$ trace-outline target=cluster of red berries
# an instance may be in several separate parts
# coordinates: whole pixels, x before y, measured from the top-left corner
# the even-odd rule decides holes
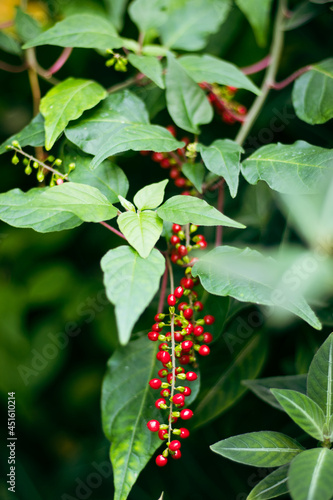
[[[216,111],[221,117],[224,122],[228,124],[233,124],[238,121],[239,122],[243,122],[247,111],[246,107],[240,104],[233,100],[233,98],[236,93],[238,89],[236,87],[226,86],[220,87],[217,85],[213,85],[203,82],[199,84],[201,88],[208,91],[207,97],[210,102]]]
[[[198,234],[194,236],[191,235],[198,230],[198,226],[191,224],[189,229],[190,233],[190,239],[189,244],[185,245],[184,246],[183,242],[186,238],[185,232],[182,230],[182,226],[178,224],[173,224],[172,229],[173,234],[170,239],[170,243],[172,247],[171,256],[171,261],[175,264],[182,266],[190,263],[193,264],[197,259],[194,258],[190,260],[188,255],[191,250],[196,249],[204,249],[208,246],[205,238],[202,234]]]

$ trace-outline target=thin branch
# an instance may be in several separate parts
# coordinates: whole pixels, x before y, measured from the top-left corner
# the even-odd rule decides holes
[[[65,47],[58,59],[55,62],[47,71],[47,72],[50,76],[54,74],[60,70],[67,61],[71,54],[73,49],[72,47]]]
[[[129,78],[123,82],[112,86],[108,89],[107,90],[108,93],[113,93],[119,90],[121,90],[135,84],[136,82],[136,77],[132,77],[130,78]]]
[[[26,62],[21,65],[15,66],[17,65],[12,65],[2,61],[0,61],[0,69],[8,72],[15,73],[19,73],[25,71],[28,67],[27,63]]]
[[[296,71],[288,77],[280,82],[273,82],[270,84],[270,88],[276,90],[280,90],[286,87],[287,86],[300,76],[313,68],[310,64]]]
[[[189,223],[185,225],[185,230],[186,240],[186,244],[185,242],[186,247],[188,247],[190,243],[190,225]]]
[[[259,72],[266,68],[270,65],[271,61],[271,55],[267,55],[266,57],[259,61],[258,62],[246,67],[240,69],[246,75],[254,74]]]
[[[182,167],[183,163],[180,159],[177,154],[172,151],[171,151],[168,153],[170,157],[174,159],[179,167]]]
[[[119,231],[114,228],[108,224],[103,221],[100,221],[99,223],[115,234],[127,241],[126,237]]]
[[[58,171],[52,167],[44,163],[44,162],[37,158],[16,147],[12,145],[9,145],[11,149],[24,156],[33,162],[37,162],[42,168],[47,170],[66,180],[68,180],[64,174]]]

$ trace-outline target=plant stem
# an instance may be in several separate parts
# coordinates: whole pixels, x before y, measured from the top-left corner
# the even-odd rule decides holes
[[[273,37],[270,54],[270,64],[266,71],[261,89],[261,93],[255,100],[246,118],[237,135],[235,140],[238,144],[242,145],[258,116],[266,99],[272,84],[274,82],[282,52],[284,37],[284,31],[282,27],[284,16],[284,12],[287,7],[286,0],[279,0],[278,5],[274,28]]]
[[[218,193],[217,208],[222,214],[224,203],[224,190],[225,182],[221,183],[220,184],[218,188]],[[216,237],[215,246],[221,246],[222,244],[223,231],[223,227],[224,226],[220,225],[216,227]]]
[[[173,274],[172,265],[170,259],[168,255],[166,255],[166,260],[168,268],[170,279],[170,285],[171,293],[175,292],[174,291],[174,278]]]
[[[127,241],[126,237],[119,231],[114,228],[108,224],[103,221],[100,221],[99,223],[115,234],[122,238],[126,241]]]
[[[26,50],[26,60],[28,67],[28,72],[29,80],[33,98],[33,114],[34,116],[38,115],[41,95],[36,68],[36,61],[35,52],[33,48],[31,48]]]
[[[66,62],[70,56],[72,52],[73,48],[71,47],[65,47],[58,59],[55,62],[47,71],[47,72],[50,76],[54,74],[59,71]]]
[[[259,72],[266,68],[270,65],[271,61],[271,57],[270,55],[266,56],[266,57],[254,64],[240,69],[246,75],[254,74]]]
[[[288,77],[280,82],[275,82],[271,83],[270,88],[276,90],[280,90],[286,87],[287,86],[300,76],[306,72],[312,69],[312,65],[309,65],[302,68],[301,68],[293,73]]]
[[[14,25],[14,20],[8,20],[10,21],[6,21],[0,24],[0,30],[8,28]]]
[[[165,270],[162,281],[159,302],[158,306],[157,313],[162,313],[163,311],[165,297],[167,284],[168,278],[168,270],[167,261],[165,264]]]
[[[129,78],[128,79],[121,83],[111,86],[107,91],[109,93],[113,93],[119,90],[121,90],[135,84],[137,81],[137,76]]]
[[[2,61],[0,61],[0,69],[5,71],[15,73],[19,73],[25,71],[27,68],[28,67],[26,63],[24,63],[21,65],[12,65]]]
[[[168,431],[168,441],[171,442],[172,424],[172,415],[173,407],[172,398],[174,394],[175,386],[176,372],[175,374],[176,363],[175,350],[174,327],[174,313],[170,313],[170,317],[171,343],[171,349],[172,377],[171,383],[170,404],[169,416]],[[169,273],[170,278],[170,282],[171,294],[174,290],[174,279],[172,265],[170,259],[168,255],[166,255],[166,262]]]
[[[62,173],[58,171],[52,167],[46,164],[42,161],[35,157],[31,155],[30,155],[21,149],[14,147],[16,146],[10,145],[10,148],[20,154],[21,154],[33,162],[37,162],[42,168],[47,170],[59,176],[65,180],[68,180],[63,173]]]
[[[186,247],[188,247],[190,243],[190,225],[189,223],[185,225],[185,230],[186,240],[186,244],[185,242]]]

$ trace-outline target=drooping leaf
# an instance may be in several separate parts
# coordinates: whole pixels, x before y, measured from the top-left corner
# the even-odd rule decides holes
[[[91,80],[69,78],[54,87],[42,98],[40,106],[41,112],[45,119],[45,146],[47,150],[50,150],[58,137],[70,121],[79,118],[85,110],[92,108],[108,95],[106,90],[99,84]]]
[[[323,441],[323,429],[325,421],[325,417],[321,408],[311,399],[305,395],[293,390],[271,389],[271,391],[285,411],[294,421],[298,425],[310,435],[314,438],[320,441]]]
[[[160,236],[163,228],[163,222],[156,213],[150,210],[146,210],[139,213],[135,213],[130,211],[123,213],[118,217],[117,221],[120,229],[129,242],[137,251],[142,258],[147,258]]]
[[[284,466],[280,467],[267,476],[254,487],[248,496],[246,500],[269,500],[277,497],[284,494],[288,493],[288,486],[287,482],[289,465]]]
[[[260,372],[266,359],[267,353],[267,343],[261,335],[256,335],[248,341],[236,358],[209,389],[201,400],[195,411],[195,427],[199,427],[206,424],[220,415],[236,402],[246,391],[245,387],[240,384],[243,378],[256,378]]]
[[[292,30],[304,25],[310,21],[324,11],[319,7],[317,7],[307,1],[301,3],[292,11],[291,16],[286,19],[283,25],[284,31]]]
[[[8,35],[2,31],[0,31],[0,49],[3,50],[8,53],[16,55],[20,55],[22,54],[22,50],[19,43],[13,37]]]
[[[237,5],[247,18],[253,29],[258,45],[262,47],[266,45],[267,41],[267,37],[269,25],[270,15],[272,0],[235,0]]]
[[[152,28],[157,28],[163,24],[168,18],[167,13],[168,0],[134,0],[131,4],[128,10],[130,16],[132,20],[138,27],[140,31],[144,33],[148,30]]]
[[[247,248],[243,250],[227,246],[216,248],[208,253],[195,264],[192,269],[193,276],[199,276],[202,284],[209,293],[224,296],[228,295],[240,301],[280,307],[300,317],[315,328],[320,329],[321,325],[318,319],[303,297],[290,290],[281,280],[281,264],[269,257],[264,257],[257,251]]]
[[[112,23],[119,32],[123,26],[123,23],[126,7],[128,0],[105,0],[105,1],[110,19]]]
[[[0,155],[7,151],[6,148],[7,145],[11,145],[13,141],[18,141],[22,148],[26,146],[32,146],[36,147],[43,146],[45,141],[44,120],[43,116],[39,113],[30,123],[19,132],[8,139],[0,146]]]
[[[197,134],[200,132],[199,125],[206,124],[212,120],[213,116],[213,111],[208,101],[204,92],[187,73],[171,54],[168,54],[168,61],[166,79],[166,93],[167,109],[175,124],[185,130]]]
[[[161,35],[163,45],[169,48],[193,51],[202,49],[207,42],[208,35],[217,32],[220,26],[227,17],[231,7],[231,2],[228,0],[207,0],[203,2],[200,0],[188,0],[182,3],[170,13],[164,25],[159,28]]]
[[[259,467],[276,467],[287,464],[304,449],[299,443],[288,436],[277,432],[267,431],[248,433],[228,438],[218,442],[210,447],[213,451],[231,460],[248,465],[253,465]]]
[[[43,31],[40,25],[35,19],[25,12],[19,7],[17,8],[15,19],[15,29],[19,37],[23,42],[27,42],[32,39],[38,36]]]
[[[115,310],[119,340],[122,345],[126,345],[129,340],[134,325],[142,313],[151,301],[158,289],[160,280],[165,268],[165,261],[161,253],[154,249],[146,259],[142,258],[135,250],[128,246],[121,246],[107,252],[101,260],[101,266],[104,273],[104,283],[108,299],[115,305]]]
[[[333,334],[332,332],[316,353],[310,366],[307,382],[307,388],[308,396],[319,405],[319,407],[323,410],[327,424],[329,423],[330,418],[333,413]]]
[[[137,192],[133,199],[134,203],[139,210],[153,209],[160,205],[164,198],[164,194],[165,188],[169,180],[164,180],[157,183],[150,184],[146,186]]]
[[[205,54],[203,55],[186,55],[179,58],[178,61],[195,82],[199,83],[201,82],[216,83],[222,85],[227,85],[248,90],[256,94],[260,94],[260,91],[245,74],[233,64],[210,55]]]
[[[182,147],[184,143],[175,140],[169,131],[162,127],[149,124],[148,114],[143,101],[127,90],[109,95],[95,110],[86,112],[81,119],[66,129],[65,133],[68,139],[84,151],[95,156],[91,163],[92,168],[97,167],[105,158],[130,149],[137,151],[144,150],[150,150],[160,152],[167,152]]]
[[[206,172],[204,166],[200,163],[185,163],[182,167],[182,172],[192,183],[199,193],[202,193],[202,186]]]
[[[333,118],[333,57],[311,66],[310,70],[298,78],[295,82],[292,95],[293,103],[297,116],[302,120],[310,124],[322,124]]]
[[[182,225],[183,224],[191,223],[205,226],[220,225],[239,228],[244,228],[245,226],[227,217],[203,200],[195,197],[189,196],[176,195],[168,199],[157,211],[158,215],[164,220],[171,221]]]
[[[224,178],[229,188],[231,196],[234,198],[237,194],[239,180],[240,166],[240,156],[243,149],[237,144],[235,142],[228,139],[220,139],[215,141],[209,146],[207,147],[201,144],[196,145],[197,151],[199,151],[208,170]]]
[[[161,411],[155,408],[154,403],[156,398],[154,392],[149,385],[149,380],[155,376],[158,370],[156,357],[157,347],[156,343],[148,342],[146,336],[131,342],[127,345],[118,349],[109,360],[102,388],[102,420],[104,433],[111,443],[110,457],[113,465],[115,489],[114,500],[122,500],[126,499],[139,474],[161,443],[156,434],[148,430],[146,423],[153,418],[161,422]]]
[[[129,62],[137,69],[146,76],[150,79],[159,87],[163,89],[165,88],[162,73],[163,70],[160,62],[157,58],[153,56],[143,55],[142,56],[131,54],[128,57]]]
[[[264,180],[273,189],[282,193],[293,194],[308,194],[317,192],[321,185],[327,174],[332,168],[333,151],[312,145],[304,141],[297,141],[293,145],[275,144],[271,144],[264,146],[259,149],[242,163],[241,171],[246,180],[251,184],[255,184],[260,180]]]
[[[89,14],[74,14],[57,23],[52,27],[24,45],[23,49],[44,45],[54,45],[64,47],[70,47],[93,48],[103,50],[117,48],[121,47],[123,44],[122,40],[118,36],[112,24],[108,21],[100,16],[96,16]]]
[[[288,477],[288,484],[293,500],[331,500],[333,489],[333,451],[325,448],[319,448],[305,451],[293,460],[290,466]]]

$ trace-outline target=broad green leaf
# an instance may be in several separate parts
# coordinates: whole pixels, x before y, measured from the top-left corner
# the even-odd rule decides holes
[[[293,460],[290,466],[288,477],[288,486],[293,500],[331,500],[333,492],[333,451],[325,448],[319,448],[305,451]]]
[[[245,226],[227,217],[203,200],[192,196],[187,196],[177,195],[168,199],[157,211],[158,215],[164,220],[171,221],[182,225],[189,223],[206,226],[211,226],[220,225],[239,228],[244,228]]]
[[[155,212],[148,210],[139,213],[127,212],[120,215],[117,220],[120,229],[129,242],[137,251],[142,258],[147,258],[160,236],[163,228],[163,222]]]
[[[128,0],[105,0],[109,16],[110,19],[112,23],[119,32],[123,26],[123,22],[125,14],[126,8],[126,7]]]
[[[8,53],[16,55],[20,55],[22,54],[22,50],[19,43],[13,37],[6,34],[2,31],[0,31],[0,49],[3,50]]]
[[[129,340],[134,325],[142,313],[152,300],[159,287],[160,280],[165,268],[165,261],[161,253],[154,249],[146,260],[139,256],[137,252],[128,246],[121,246],[107,252],[101,260],[101,266],[104,273],[104,283],[108,299],[115,305],[115,310],[119,340],[122,345],[126,345]]]
[[[257,42],[259,46],[264,47],[267,42],[267,37],[269,25],[270,15],[272,0],[235,0],[237,5],[247,18],[253,29]]]
[[[169,180],[164,180],[157,183],[150,184],[146,186],[137,192],[133,200],[136,207],[140,210],[153,209],[159,206],[162,202],[164,198],[164,194],[165,188]]]
[[[13,141],[18,141],[21,147],[30,146],[38,147],[44,145],[45,141],[44,123],[44,119],[41,114],[38,114],[31,122],[18,133],[12,136],[3,143],[0,147],[0,155],[7,151],[6,148],[7,145],[11,145]]]
[[[32,39],[38,36],[42,31],[40,24],[33,18],[19,7],[18,6],[15,18],[15,29],[19,37],[23,42],[27,42]]]
[[[131,211],[135,213],[136,213],[136,209],[134,205],[128,200],[120,195],[118,195],[118,199],[123,208],[125,208],[126,211]]]
[[[156,358],[157,344],[150,341],[145,337],[131,342],[127,346],[119,348],[109,360],[102,388],[102,420],[104,433],[111,443],[110,457],[113,466],[115,490],[114,500],[125,500],[129,493],[139,474],[161,443],[156,434],[148,430],[146,423],[151,419],[156,419],[162,423],[162,412],[154,407],[156,396],[155,391],[150,388],[149,380],[155,376],[159,368]]]
[[[175,124],[186,131],[196,134],[200,133],[199,125],[206,124],[212,120],[213,116],[213,111],[208,101],[204,92],[187,73],[172,55],[168,53],[168,61],[166,79],[166,98],[168,111]]]
[[[227,17],[231,7],[231,2],[228,0],[205,0],[205,3],[201,0],[188,0],[178,5],[169,15],[164,25],[161,26],[159,30],[161,34],[163,45],[169,48],[193,51],[200,50],[206,45],[208,36],[213,33],[217,32],[220,26]]]
[[[259,149],[242,163],[241,171],[246,180],[251,184],[256,184],[259,180],[263,180],[273,189],[282,193],[293,194],[307,194],[316,193],[321,185],[327,173],[333,169],[333,151],[312,145],[304,141],[298,141],[291,145],[277,144],[271,144],[264,146]]]
[[[207,147],[199,143],[196,148],[200,153],[205,164],[208,170],[224,178],[229,188],[231,196],[234,198],[237,194],[239,180],[240,166],[240,156],[243,151],[239,145],[228,139],[220,139],[215,141],[209,146]]]
[[[143,101],[127,90],[109,95],[95,110],[86,112],[81,119],[66,129],[65,133],[68,139],[84,151],[95,156],[91,163],[92,168],[97,167],[105,158],[130,149],[137,151],[146,150],[165,152],[183,147],[184,143],[175,140],[169,131],[162,127],[149,124],[149,117]]]
[[[246,500],[269,500],[277,497],[284,494],[288,493],[288,487],[287,483],[289,466],[287,465],[279,468],[267,476],[254,487],[248,496]]]
[[[267,431],[248,433],[228,438],[218,442],[210,447],[213,451],[231,460],[248,465],[253,465],[259,467],[276,467],[287,464],[304,449],[300,444],[288,436],[277,432]]]
[[[91,80],[69,78],[54,87],[41,99],[40,110],[45,119],[45,146],[47,150],[50,150],[57,139],[70,121],[79,118],[85,110],[92,108],[108,95],[106,90],[99,84]]]
[[[306,387],[307,375],[294,375],[296,376],[291,376],[271,377],[259,379],[251,380],[243,380],[242,383],[244,385],[249,389],[257,396],[261,399],[275,408],[283,411],[283,409],[271,392],[270,388],[289,389],[296,390],[302,394],[306,394]]]
[[[323,12],[322,8],[318,7],[307,1],[304,1],[293,10],[290,17],[286,18],[283,27],[284,31],[292,30],[304,25],[318,15]]]
[[[333,334],[332,332],[316,353],[310,366],[307,382],[307,388],[308,396],[320,406],[324,413],[328,425],[330,418],[333,413]]]
[[[269,257],[265,257],[258,252],[247,248],[243,250],[227,246],[216,248],[208,253],[193,266],[192,272],[193,276],[199,276],[203,287],[210,293],[223,296],[230,296],[240,301],[279,307],[291,312],[303,319],[316,329],[320,329],[321,325],[318,319],[303,297],[293,292],[281,279],[286,269],[281,273],[281,264]]]
[[[332,414],[330,419],[329,422],[328,428],[329,434],[329,438],[332,443],[333,441],[333,414]]]
[[[194,163],[185,163],[182,167],[182,172],[192,183],[199,193],[202,193],[202,186],[206,172],[204,166],[200,163],[192,164]]]
[[[271,389],[271,391],[285,411],[294,421],[298,425],[306,432],[314,438],[320,441],[323,441],[323,429],[325,421],[325,417],[323,412],[319,406],[311,399],[305,395],[293,390]]]
[[[141,56],[133,54],[130,54],[128,57],[129,61],[133,66],[150,79],[159,87],[163,89],[165,88],[162,73],[162,66],[160,62],[156,57],[152,56],[145,55]]]
[[[220,415],[236,402],[246,391],[245,387],[241,385],[242,378],[254,378],[258,376],[264,364],[267,354],[267,343],[261,335],[256,335],[247,342],[236,358],[208,390],[195,410],[195,427],[199,427],[206,424]]]
[[[331,58],[311,66],[311,69],[296,80],[293,89],[292,95],[293,103],[297,116],[302,120],[310,124],[321,124],[333,118],[333,58]]]
[[[117,48],[121,47],[123,43],[117,34],[112,24],[108,21],[100,16],[96,16],[89,14],[74,14],[57,23],[52,27],[24,45],[23,49],[44,45],[54,45],[64,47],[70,47],[93,48],[103,50]]]
[[[168,0],[134,0],[131,4],[128,10],[130,16],[133,22],[138,26],[139,30],[143,33],[152,28],[157,28],[163,24],[168,18],[167,13]]]
[[[98,169],[93,170],[90,168],[91,158],[86,156],[82,156],[76,153],[66,154],[64,162],[65,172],[69,164],[74,162],[76,166],[74,170],[70,173],[69,178],[71,181],[92,186],[98,189],[102,193],[103,193],[110,203],[117,203],[119,200],[117,195],[125,196],[127,195],[129,184],[126,176],[122,169],[108,160],[101,163]]]
[[[252,82],[247,76],[243,74],[241,70],[231,63],[225,61],[213,56],[205,54],[206,55],[188,55],[180,57],[178,61],[195,82],[199,83],[201,82],[216,83],[222,85],[228,85],[248,90],[256,94],[260,94],[260,90]]]

